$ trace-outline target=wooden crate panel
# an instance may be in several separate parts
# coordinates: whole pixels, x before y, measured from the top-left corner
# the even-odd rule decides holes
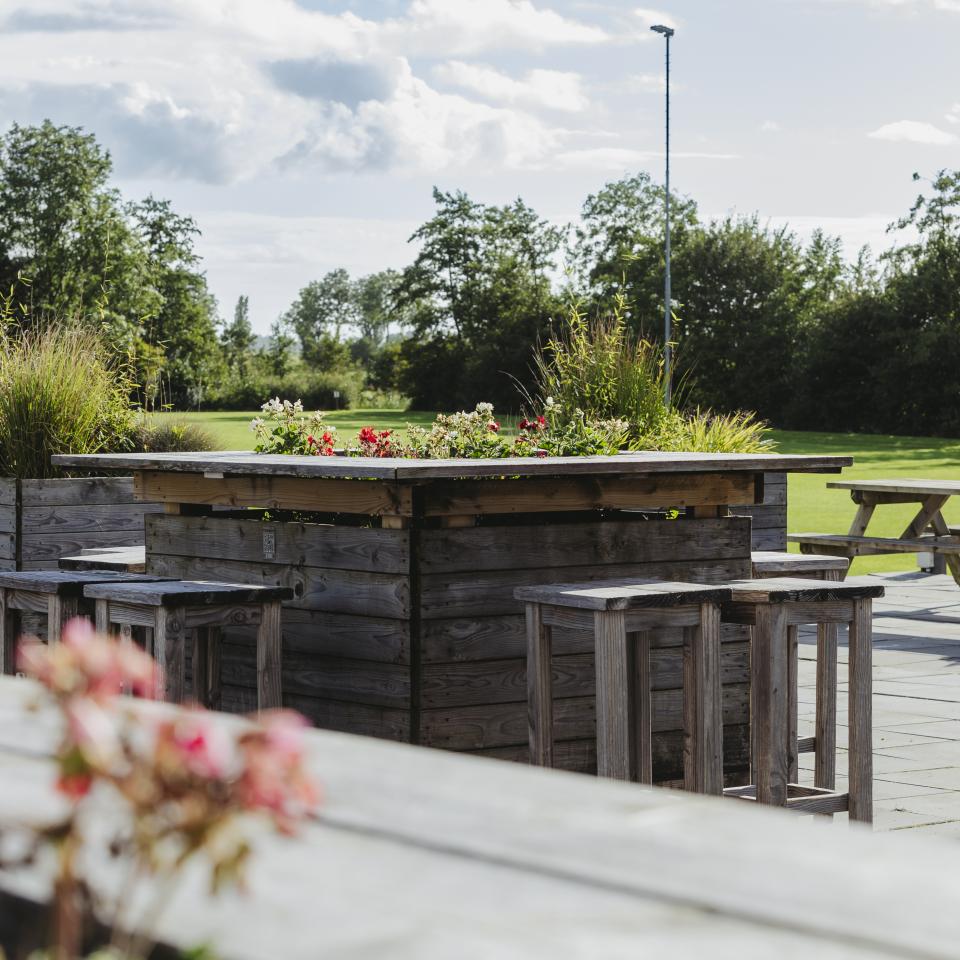
[[[11,478],[0,478],[0,505],[11,506],[15,506],[17,501],[17,481]]]
[[[231,582],[288,586],[296,595],[289,605],[306,609],[403,619],[409,619],[410,601],[409,579],[399,575],[386,575],[328,568],[296,567],[288,565],[148,554],[147,571],[152,574],[180,579],[218,580]]]
[[[424,709],[437,707],[524,701],[527,694],[526,659],[486,660],[467,663],[424,665],[421,670],[421,704]],[[595,688],[594,656],[592,652],[553,657],[553,682],[555,699],[593,695]],[[651,685],[654,690],[676,689],[682,685],[682,657],[680,647],[654,649],[651,654]],[[749,645],[744,642],[724,644],[721,655],[722,684],[749,682]]]
[[[119,502],[108,504],[50,505],[37,505],[23,504],[21,514],[22,531],[25,535],[33,533],[46,534],[74,533],[95,534],[104,531],[129,531],[138,537],[138,543],[144,543],[144,516],[147,505],[132,502],[126,503]]]
[[[14,533],[0,533],[0,559],[9,560],[16,560],[16,537]]]
[[[459,662],[489,659],[504,659],[526,656],[525,620],[522,616],[514,614],[496,617],[461,618],[424,621],[421,625],[421,662],[425,664]],[[557,628],[553,632],[553,648],[556,655],[593,652],[593,638],[591,633]],[[722,642],[728,642],[747,639],[747,627],[724,623],[721,628]],[[655,645],[680,642],[679,634],[660,631],[654,638]]]
[[[96,547],[131,546],[142,544],[143,540],[142,530],[125,530],[123,531],[101,531],[86,534],[74,533],[70,534],[52,533],[23,533],[21,540],[21,558],[24,564],[36,561],[50,561],[56,567],[59,558],[78,554],[84,549]]]
[[[298,653],[284,649],[282,661],[282,684],[284,695],[321,699],[332,699],[408,710],[410,704],[410,671],[405,665],[379,664],[368,661],[356,661]],[[222,658],[222,682],[231,686],[255,688],[256,683],[256,663],[253,648],[224,642]]]
[[[314,611],[284,606],[282,613],[282,627],[284,650],[327,657],[343,657],[355,660],[368,660],[380,663],[410,663],[410,621]],[[248,645],[252,648],[255,641],[255,629],[231,628],[228,634],[229,642]]]
[[[96,478],[75,478],[21,481],[21,498],[23,506],[112,504],[136,502],[132,477],[100,477]]]
[[[228,517],[200,517],[153,515],[148,518],[146,525],[148,553],[231,559],[260,563],[264,562],[405,575],[409,572],[410,535],[408,531],[292,522],[276,522]]]
[[[12,534],[16,532],[16,521],[17,513],[15,504],[4,504],[0,503],[0,532],[8,533]]]
[[[749,520],[693,520],[681,518],[676,520],[620,520],[616,521],[426,530],[421,533],[421,570],[422,574],[486,571],[550,567],[645,563],[664,561],[698,560],[742,556],[744,544],[749,543]]]
[[[519,702],[490,704],[486,703],[452,707],[434,708],[420,712],[421,744],[449,749],[468,750],[528,744],[528,723],[526,703]],[[595,700],[593,695],[557,699],[554,704],[554,731],[556,739],[576,739],[595,736]],[[656,734],[682,730],[683,709],[682,692],[678,689],[654,691],[652,699],[653,727]],[[749,700],[749,684],[727,684],[722,690],[724,724],[736,725],[744,724]]]
[[[421,582],[421,615],[424,620],[522,613],[523,604],[512,597],[514,588],[521,585],[550,584],[561,582],[581,582],[632,577],[647,577],[713,583],[750,575],[749,552],[748,548],[739,558],[710,561],[683,561],[646,564],[614,564],[602,566],[579,566],[447,575],[433,574],[423,576]]]

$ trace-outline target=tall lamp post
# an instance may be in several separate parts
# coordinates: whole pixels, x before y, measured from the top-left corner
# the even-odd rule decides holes
[[[664,25],[653,25],[650,29],[664,36],[666,51],[666,118],[665,122],[666,162],[665,185],[665,257],[664,334],[665,385],[665,399],[668,406],[672,403],[671,292],[670,204],[670,39],[674,36],[675,30]]]

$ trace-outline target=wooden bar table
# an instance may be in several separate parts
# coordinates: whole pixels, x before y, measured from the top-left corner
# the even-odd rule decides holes
[[[524,621],[522,605],[512,597],[515,586],[638,576],[706,582],[750,577],[751,519],[729,515],[729,505],[763,503],[765,475],[798,472],[836,473],[853,462],[847,457],[649,453],[599,457],[478,460],[420,460],[258,455],[244,452],[190,454],[59,456],[58,466],[132,472],[138,497],[164,504],[167,513],[146,518],[147,572],[170,577],[277,584],[293,588],[296,598],[284,608],[284,700],[323,727],[510,759],[526,759],[527,741]],[[595,770],[593,646],[589,635],[557,630],[554,649],[555,763],[569,770]],[[673,784],[682,778],[681,631],[668,629],[653,638],[654,781]],[[728,783],[744,783],[748,773],[749,651],[745,628],[732,625],[724,630],[723,656],[725,769]],[[249,710],[255,705],[254,639],[241,628],[226,630],[221,676],[224,709]]]

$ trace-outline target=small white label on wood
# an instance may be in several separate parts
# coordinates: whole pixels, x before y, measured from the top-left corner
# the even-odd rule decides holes
[[[271,560],[275,558],[275,530],[271,527],[265,527],[262,534],[263,550],[263,557],[267,560]]]
[[[223,479],[225,475],[221,472],[205,471],[203,475],[205,479]]]

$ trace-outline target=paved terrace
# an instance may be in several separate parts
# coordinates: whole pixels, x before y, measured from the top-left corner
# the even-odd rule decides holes
[[[884,583],[887,595],[874,605],[874,770],[875,830],[905,830],[960,839],[960,589],[951,577],[903,573],[872,575]],[[800,736],[813,736],[815,675],[815,633],[809,631],[801,636]],[[838,746],[846,748],[845,684],[841,685]],[[801,754],[800,765],[812,783],[813,754]],[[838,773],[846,769],[845,748],[838,759]],[[846,662],[845,639],[841,630],[840,660]],[[846,787],[845,778],[838,777],[838,786]],[[846,678],[841,666],[840,679]]]

